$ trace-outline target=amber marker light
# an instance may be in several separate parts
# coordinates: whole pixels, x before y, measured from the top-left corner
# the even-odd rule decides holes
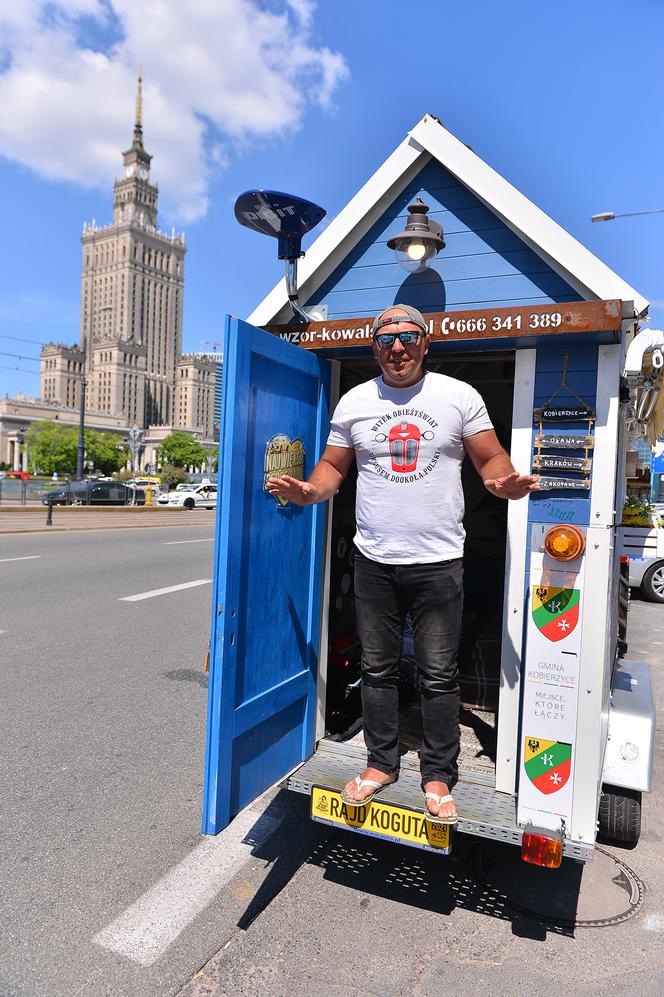
[[[522,838],[521,855],[522,859],[528,863],[542,867],[555,869],[559,868],[562,862],[563,852],[562,839],[554,833],[532,828],[524,830]]]
[[[581,555],[585,548],[585,539],[581,530],[570,524],[560,524],[550,528],[547,532],[544,539],[544,550],[553,558],[563,561],[569,561]]]

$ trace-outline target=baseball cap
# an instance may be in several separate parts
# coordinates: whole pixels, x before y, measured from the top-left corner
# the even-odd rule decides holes
[[[423,316],[419,310],[412,306],[403,304],[396,304],[383,309],[375,318],[371,330],[372,336],[383,327],[393,324],[398,324],[403,321],[406,320],[420,327],[424,333],[429,333],[429,328]],[[388,312],[394,312],[396,313],[385,318],[382,317]]]

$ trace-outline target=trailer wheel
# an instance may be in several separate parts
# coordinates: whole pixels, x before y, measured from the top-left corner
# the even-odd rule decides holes
[[[646,572],[641,583],[641,593],[647,600],[653,602],[664,603],[664,562],[659,562]]]
[[[618,627],[618,658],[624,658],[628,650],[627,637],[628,613],[630,609],[631,591],[629,584],[629,567],[627,562],[620,564],[619,586]]]
[[[609,786],[604,786],[601,793],[598,818],[599,832],[605,840],[634,847],[639,839],[641,827],[641,792]]]

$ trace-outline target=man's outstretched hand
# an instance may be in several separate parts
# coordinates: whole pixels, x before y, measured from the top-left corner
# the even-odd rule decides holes
[[[530,475],[520,475],[517,471],[502,477],[484,480],[484,485],[490,492],[498,497],[506,499],[520,499],[530,492],[539,490],[539,477]]]
[[[268,477],[266,481],[266,488],[270,494],[278,496],[296,505],[303,506],[314,504],[318,499],[318,491],[313,484],[285,475],[281,477]]]

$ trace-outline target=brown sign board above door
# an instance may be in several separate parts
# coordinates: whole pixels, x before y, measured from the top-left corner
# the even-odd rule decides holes
[[[622,326],[622,301],[613,300],[525,306],[510,308],[478,309],[467,311],[425,313],[433,341],[499,340],[498,339],[609,332],[620,333]],[[368,345],[371,340],[371,328],[374,316],[315,322],[292,325],[267,325],[266,330],[286,340],[310,349],[321,349]]]

